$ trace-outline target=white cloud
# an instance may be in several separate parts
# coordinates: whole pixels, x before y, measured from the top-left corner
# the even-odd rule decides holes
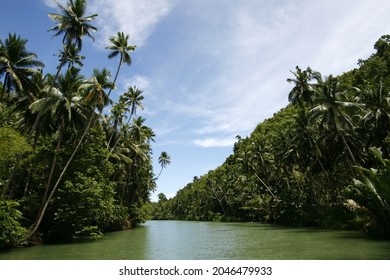
[[[165,58],[170,63],[164,62],[160,73],[167,73],[166,78],[172,82],[172,77],[179,76],[182,80],[176,80],[178,93],[182,87],[188,91],[188,95],[164,95],[167,99],[172,98],[165,108],[168,113],[179,115],[183,119],[190,118],[194,120],[191,129],[196,133],[209,136],[207,140],[197,140],[196,145],[211,146],[221,143],[215,134],[225,135],[248,134],[261,121],[274,113],[287,104],[287,97],[291,86],[286,81],[292,74],[288,72],[298,65],[303,68],[310,66],[325,75],[332,74],[336,75],[355,67],[358,59],[369,55],[376,39],[385,32],[387,17],[383,9],[379,13],[376,4],[365,1],[311,1],[303,0],[299,4],[295,1],[284,1],[280,3],[260,1],[237,1],[236,5],[223,5],[217,2],[201,1],[186,3],[185,8],[189,10],[191,22],[180,22],[182,28],[188,28],[188,35],[176,30],[182,39],[174,38],[175,45],[167,45],[176,51]],[[182,72],[174,72],[173,65]],[[379,26],[385,26],[381,29],[373,30]]]
[[[228,147],[233,145],[236,141],[236,139],[232,137],[228,137],[230,138],[214,138],[200,139],[194,140],[194,144],[205,148],[218,147]]]
[[[142,75],[136,75],[132,77],[127,79],[123,79],[123,83],[125,90],[131,86],[135,86],[139,89],[143,91],[144,95],[151,89],[151,83],[150,79],[146,76]]]
[[[100,0],[93,0],[91,3],[91,9],[99,15],[97,19],[99,30],[99,36],[103,37],[102,43],[105,47],[108,38],[115,35],[118,31],[122,31],[130,36],[130,43],[138,46],[139,47],[145,44],[148,38],[153,32],[159,21],[169,14],[174,5],[174,0]]]

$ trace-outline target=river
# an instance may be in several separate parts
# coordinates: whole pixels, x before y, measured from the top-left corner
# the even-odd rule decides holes
[[[53,245],[49,244],[0,252],[0,260],[82,260],[86,259],[95,260],[118,260],[122,259],[131,260],[141,259],[160,260],[176,259],[180,260],[201,259],[228,259],[233,260],[237,259],[302,260],[326,260],[333,259],[337,260],[376,259],[390,259],[390,241],[384,241],[368,239],[361,232],[323,230],[303,228],[282,227],[269,225],[234,223],[196,222],[177,221],[150,221],[134,229],[130,230],[108,233],[100,240],[88,242],[59,244]]]

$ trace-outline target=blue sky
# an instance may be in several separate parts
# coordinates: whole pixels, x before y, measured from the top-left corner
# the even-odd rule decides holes
[[[146,118],[146,125],[151,126],[157,135],[153,147],[156,175],[160,171],[157,159],[162,150],[170,154],[172,163],[164,170],[157,183],[158,188],[153,197],[163,191],[169,198],[196,176],[202,175],[221,164],[231,154],[236,134],[244,137],[250,134],[257,124],[286,105],[288,93],[291,87],[286,81],[297,64],[302,68],[309,66],[325,75],[337,75],[356,67],[358,59],[368,57],[373,51],[373,44],[382,35],[390,33],[390,0],[322,0],[318,1],[300,0],[282,0],[278,1],[256,0],[92,0],[88,2],[88,14],[99,13],[95,26],[99,29],[95,36],[95,42],[85,38],[82,53],[86,57],[83,75],[90,76],[93,68],[108,68],[114,75],[117,65],[117,60],[108,60],[105,48],[108,44],[108,38],[120,30],[130,35],[130,43],[138,46],[132,57],[132,66],[123,68],[118,80],[118,90],[112,93],[114,100],[132,84],[144,91],[144,110],[137,113]],[[61,38],[50,38],[53,34],[46,32],[54,24],[46,15],[51,12],[57,12],[53,0],[14,0],[3,3],[0,21],[0,38],[5,38],[10,31],[28,39],[28,49],[38,54],[40,59],[46,64],[45,73],[54,71],[58,61],[55,55],[61,47]]]

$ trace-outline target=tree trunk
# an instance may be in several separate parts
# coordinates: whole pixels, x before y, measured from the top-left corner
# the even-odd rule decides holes
[[[45,189],[44,196],[43,196],[41,204],[40,209],[37,216],[37,220],[35,220],[32,226],[34,228],[35,226],[38,222],[38,218],[40,217],[45,205],[49,191],[54,172],[56,164],[60,149],[62,137],[62,128],[60,128],[59,131],[59,138],[57,144],[55,153],[51,167],[50,173],[46,184]]]
[[[269,187],[256,173],[255,169],[254,169],[252,165],[252,168],[254,172],[255,177],[265,186],[268,191],[272,196],[275,200],[276,198],[276,197]]]
[[[71,155],[62,171],[53,188],[43,207],[38,216],[36,222],[30,228],[30,237],[32,237],[38,229],[49,204],[49,203],[57,189],[65,174],[70,164],[73,160],[77,152],[84,140],[84,139],[89,131],[93,122],[93,112],[92,115],[88,124],[83,134],[74,150]]]

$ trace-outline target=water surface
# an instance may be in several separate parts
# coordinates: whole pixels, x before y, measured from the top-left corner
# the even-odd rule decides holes
[[[359,232],[322,230],[299,228],[291,228],[267,225],[235,223],[196,222],[178,221],[148,221],[147,223],[131,230],[108,233],[100,240],[89,242],[48,245],[43,245],[0,252],[0,260],[26,259],[51,260],[72,259],[111,260],[128,259],[126,260],[158,259],[162,260],[169,259],[187,260],[192,259],[271,259],[282,260],[293,259],[297,260],[304,259],[324,260],[333,259],[340,260],[347,259],[351,260],[360,259],[390,259],[390,241],[381,241],[369,239]]]

